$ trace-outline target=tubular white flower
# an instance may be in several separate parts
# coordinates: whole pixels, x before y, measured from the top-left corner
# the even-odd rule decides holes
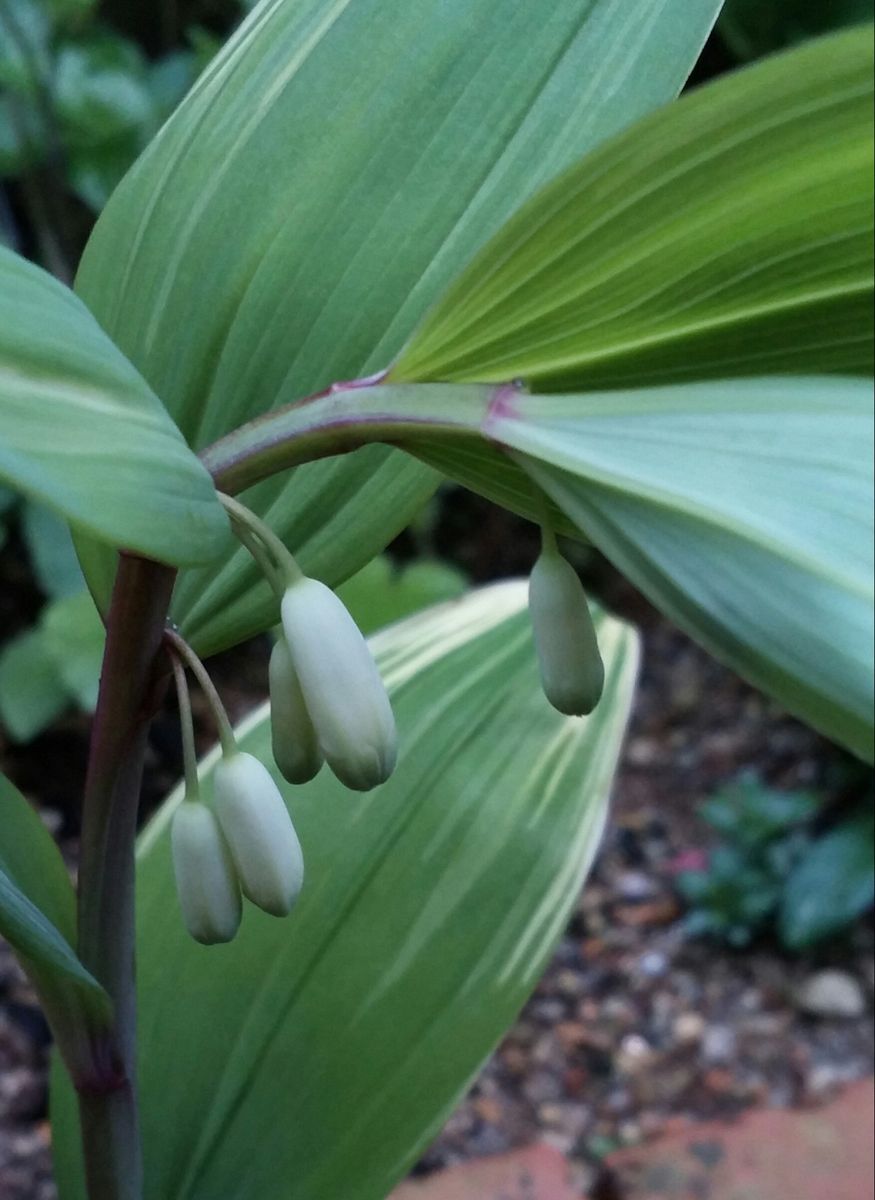
[[[274,759],[283,777],[292,784],[302,784],[313,778],[322,766],[323,758],[313,724],[307,709],[299,680],[285,639],[281,636],[272,650],[269,666],[272,747]]]
[[[236,935],[241,919],[241,902],[240,889],[229,851],[214,815],[204,803],[185,800],[174,813],[171,830],[171,848],[177,892],[184,922],[191,936],[203,944],[227,943]]]
[[[600,699],[604,685],[604,670],[594,626],[582,584],[573,568],[556,550],[544,550],[532,570],[529,586],[529,605],[543,689],[548,700],[557,710],[567,715],[585,715],[593,710]]]
[[[238,751],[223,758],[216,767],[214,775],[214,800],[217,817],[231,854],[243,894],[261,909],[275,916],[284,916],[289,913],[302,888],[304,869],[302,851],[292,821],[279,790],[267,769],[258,759],[247,753]]]
[[[329,588],[314,579],[302,578],[288,586],[282,601],[282,619],[286,640],[323,755],[337,778],[351,789],[365,791],[386,781],[395,766],[397,750],[396,728],[389,699],[365,639],[342,602]]]

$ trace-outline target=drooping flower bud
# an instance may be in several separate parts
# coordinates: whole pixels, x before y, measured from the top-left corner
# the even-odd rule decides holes
[[[269,665],[269,676],[271,707],[271,730],[273,757],[280,772],[289,783],[302,784],[313,778],[322,766],[323,758],[288,646],[284,638],[280,637],[273,648]]]
[[[529,605],[543,689],[548,700],[560,712],[567,715],[584,715],[593,711],[601,696],[604,684],[604,670],[594,626],[582,584],[573,567],[555,549],[543,551],[532,570],[529,586]]]
[[[389,699],[365,639],[342,602],[329,588],[314,579],[302,578],[288,587],[282,602],[282,619],[286,640],[323,756],[339,780],[351,789],[365,791],[386,781],[396,762],[396,729]]]
[[[216,814],[230,852],[243,894],[261,909],[275,916],[288,915],[301,890],[304,870],[301,847],[285,803],[271,775],[261,762],[251,754],[238,751],[223,758],[216,767],[214,775],[214,794]]]
[[[214,814],[205,804],[185,799],[174,814],[171,829],[171,848],[177,892],[184,922],[191,936],[203,944],[227,943],[236,935],[241,919],[241,902],[240,889],[230,854]]]

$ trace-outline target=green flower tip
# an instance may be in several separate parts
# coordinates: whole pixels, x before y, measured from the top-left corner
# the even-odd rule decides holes
[[[604,688],[604,667],[598,646],[596,633],[582,584],[573,568],[556,550],[547,550],[540,555],[531,573],[529,588],[529,605],[543,689],[549,702],[562,714],[577,716],[589,714],[597,704]]]

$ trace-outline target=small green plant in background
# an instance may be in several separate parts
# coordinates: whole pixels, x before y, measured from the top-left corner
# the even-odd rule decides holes
[[[846,928],[871,905],[875,894],[875,863],[873,859],[873,815],[870,803],[840,819],[824,832],[817,827],[823,804],[813,792],[772,790],[753,778],[724,788],[701,806],[700,814],[720,835],[720,843],[708,853],[705,867],[680,873],[676,884],[691,908],[685,921],[690,934],[715,937],[735,947],[745,947],[758,936],[775,932],[786,949],[802,952]]]
[[[73,272],[81,229],[87,229],[88,219],[70,207],[71,195],[95,215],[102,209],[112,191],[221,46],[221,40],[196,21],[187,24],[180,43],[148,58],[134,39],[116,30],[103,16],[96,0],[2,0],[0,7],[0,180],[17,180],[44,264],[65,279]],[[231,5],[242,16],[250,4]]]
[[[39,734],[71,705],[92,713],[96,704],[104,637],[104,628],[88,593],[67,524],[51,510],[30,500],[16,504],[17,497],[12,493],[0,519],[4,532],[15,522],[28,555],[34,579],[46,602],[33,625],[0,644],[0,724],[14,741],[27,742]]]
[[[84,575],[107,632],[82,811],[81,859],[75,892],[49,834],[11,784],[0,788],[0,928],[26,963],[60,1051],[52,1092],[53,1145],[63,1200],[381,1200],[401,1177],[534,987],[593,859],[632,699],[638,652],[635,631],[588,602],[556,539],[584,537],[675,622],[794,713],[863,758],[872,758],[871,29],[853,30],[769,59],[674,102],[719,12],[719,0],[636,1],[564,0],[545,9],[506,0],[261,0],[114,190],[88,242],[72,291],[11,252],[0,251],[0,479],[68,520]],[[337,590],[364,568],[401,612],[427,593],[455,594],[458,580],[412,568],[395,579],[374,562],[445,478],[538,523],[543,549],[532,578],[471,592],[389,625],[367,645]],[[278,625],[269,678],[274,700],[233,729],[202,659]],[[172,678],[182,719],[186,777],[137,839],[137,813],[150,719]],[[220,742],[200,765],[194,760],[189,679],[205,693]]]

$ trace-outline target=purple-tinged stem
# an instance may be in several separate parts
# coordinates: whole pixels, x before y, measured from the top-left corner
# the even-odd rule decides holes
[[[148,727],[154,704],[155,660],[160,647],[175,576],[172,569],[123,553],[120,557],[107,624],[107,636],[96,715],[92,733],[83,809],[79,886],[79,957],[108,993],[114,1006],[112,1026],[95,1035],[93,1075],[76,1079],[89,1200],[142,1200],[142,1162],[137,1110],[135,1049],[136,1009],[134,958],[134,854],[137,816]]]
[[[446,386],[438,384],[384,385],[380,374],[374,380],[334,385],[326,391],[258,417],[201,451],[199,456],[212,475],[218,491],[232,495],[280,471],[322,458],[347,453],[368,444],[379,443],[415,449],[417,441],[435,442],[474,436],[480,438],[481,423],[488,417],[490,406],[499,392],[503,395],[510,389],[483,385]]]

